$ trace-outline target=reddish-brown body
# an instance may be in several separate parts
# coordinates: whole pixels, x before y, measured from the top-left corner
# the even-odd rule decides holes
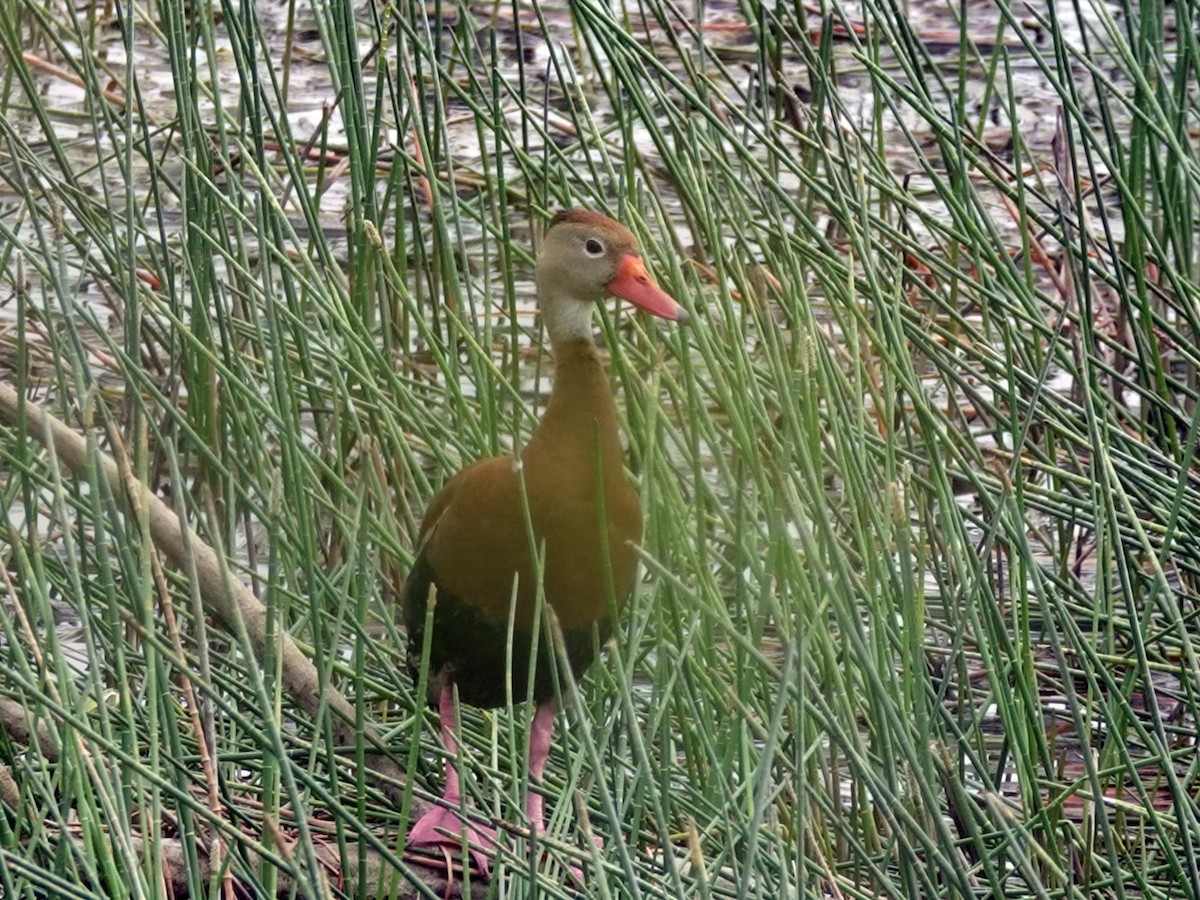
[[[607,637],[611,611],[629,596],[636,572],[635,544],[641,539],[642,517],[638,496],[625,475],[615,410],[601,360],[592,341],[574,341],[557,349],[553,392],[544,417],[521,454],[519,468],[512,457],[491,458],[476,463],[456,475],[433,500],[422,525],[420,558],[405,594],[411,666],[420,664],[429,584],[438,587],[431,655],[430,698],[436,700],[447,678],[456,684],[462,701],[483,707],[525,701],[538,581],[533,547],[542,553],[542,594],[562,628],[572,669],[578,677],[593,659],[596,642]],[[542,634],[532,697],[539,702],[551,699],[555,688],[550,640]],[[515,628],[510,648],[507,631],[510,614]]]
[[[521,492],[522,479],[535,541],[545,544],[544,594],[565,630],[584,628],[608,614],[609,567],[617,601],[623,601],[632,586],[635,562],[632,546],[641,538],[642,520],[639,500],[625,473],[613,402],[605,373],[594,344],[575,342],[556,354],[554,391],[542,422],[521,454],[519,471],[512,457],[489,458],[466,468],[447,484],[431,506],[422,529],[428,539],[423,549],[435,574],[439,590],[468,603],[482,616],[507,621],[513,596],[513,578],[517,578],[515,615],[517,627],[529,628],[536,600],[536,578]],[[604,564],[603,543],[607,542],[611,564]],[[607,518],[604,536],[600,531],[601,513]]]

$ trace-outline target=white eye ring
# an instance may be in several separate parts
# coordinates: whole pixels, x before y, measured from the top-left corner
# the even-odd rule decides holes
[[[594,258],[602,256],[605,251],[603,243],[597,239],[590,238],[585,241],[584,248],[585,252],[590,256]]]

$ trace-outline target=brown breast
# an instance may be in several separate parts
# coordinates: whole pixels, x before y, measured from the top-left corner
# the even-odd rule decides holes
[[[520,472],[511,456],[477,462],[456,476],[431,505],[422,529],[429,534],[425,552],[440,588],[489,618],[507,619],[515,575],[517,579],[516,622],[523,627],[530,623],[536,600],[536,570],[530,550],[530,526],[535,544],[544,548],[544,592],[565,630],[584,628],[608,615],[610,598],[622,604],[632,589],[636,568],[634,545],[641,539],[642,517],[637,495],[625,476],[614,406],[602,365],[594,348],[582,343],[559,349],[553,394],[546,413],[521,456]],[[521,488],[521,478],[530,516],[527,522]]]

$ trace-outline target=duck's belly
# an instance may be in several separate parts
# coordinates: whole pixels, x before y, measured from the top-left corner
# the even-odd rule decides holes
[[[477,608],[439,590],[434,612],[429,664],[431,676],[429,701],[436,702],[443,678],[449,677],[457,685],[461,701],[479,707],[505,706],[511,693],[512,703],[521,703],[530,697],[529,664],[535,642],[530,628],[514,625],[510,640],[508,621],[481,615]],[[418,559],[406,584],[404,606],[408,635],[408,664],[415,678],[421,669],[427,606],[434,573],[424,557]],[[563,631],[565,653],[574,677],[578,679],[594,660],[596,648],[608,638],[611,628],[610,617],[603,616],[583,627]],[[538,639],[532,698],[539,703],[557,696],[550,635],[544,624]]]

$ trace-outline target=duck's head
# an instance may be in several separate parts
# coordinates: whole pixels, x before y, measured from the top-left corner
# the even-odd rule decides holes
[[[648,273],[635,238],[625,226],[603,215],[581,209],[567,209],[555,215],[545,236],[537,268],[538,300],[552,337],[567,338],[584,329],[590,334],[591,307],[606,296],[614,296],[659,317],[681,322],[688,320],[688,312],[655,283]]]

